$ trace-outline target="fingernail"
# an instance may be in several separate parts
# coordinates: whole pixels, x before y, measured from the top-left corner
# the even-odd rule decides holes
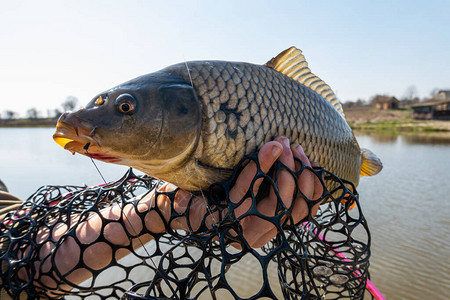
[[[303,153],[304,153],[304,151],[302,147],[300,146],[302,145],[296,145],[295,148],[298,152]]]
[[[283,150],[280,146],[276,145],[275,144],[272,148],[272,153],[274,157],[278,157],[280,155]]]
[[[173,191],[177,189],[178,187],[171,183],[168,183],[166,189],[166,191]]]
[[[289,139],[285,137],[283,137],[282,140],[282,142],[284,145],[285,146],[288,148],[290,147]]]

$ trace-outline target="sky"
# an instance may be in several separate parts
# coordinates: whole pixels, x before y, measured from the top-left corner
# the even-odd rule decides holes
[[[410,86],[414,86],[419,97],[428,97],[434,89],[450,89],[450,1],[391,1],[311,1],[263,1],[186,1],[152,1],[148,0],[106,1],[20,1],[0,0],[0,114],[4,115],[6,110],[16,111],[24,118],[28,109],[35,108],[47,117],[47,110],[61,109],[61,104],[69,96],[77,97],[81,107],[97,94],[135,77],[155,71],[175,63],[192,60],[229,60],[263,64],[291,45],[302,49],[312,71],[331,86],[341,101],[367,99],[376,94],[386,94],[402,98]]]

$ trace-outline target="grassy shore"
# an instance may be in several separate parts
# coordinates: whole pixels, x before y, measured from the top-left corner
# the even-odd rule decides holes
[[[4,120],[0,120],[0,127],[55,127],[57,122],[57,119],[53,118],[38,118],[36,119],[20,119]]]
[[[381,122],[369,123],[357,124],[349,123],[350,127],[354,130],[365,131],[374,131],[378,132],[385,131],[408,132],[450,132],[450,130],[445,126],[441,126],[441,124],[430,123],[426,122],[412,121],[404,121],[406,122],[398,121],[390,121],[388,122]]]
[[[450,132],[450,121],[424,120],[413,120],[411,117],[412,113],[411,109],[390,110],[380,110],[373,108],[362,107],[362,108],[345,109],[346,120],[352,129],[360,131],[385,132],[415,132],[419,133],[436,132]]]

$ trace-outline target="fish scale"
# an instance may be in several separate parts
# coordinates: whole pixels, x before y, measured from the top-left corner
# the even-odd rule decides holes
[[[347,123],[331,105],[315,92],[290,78],[268,67],[245,63],[217,61],[188,62],[189,75],[184,64],[175,65],[167,69],[168,72],[176,72],[188,80],[190,75],[194,89],[201,103],[202,111],[202,131],[203,155],[197,159],[203,164],[219,168],[232,168],[247,154],[253,153],[265,143],[280,135],[286,135],[291,142],[301,144],[310,160],[328,168],[332,172],[357,184],[360,170],[360,149]],[[341,151],[341,145],[346,151]]]

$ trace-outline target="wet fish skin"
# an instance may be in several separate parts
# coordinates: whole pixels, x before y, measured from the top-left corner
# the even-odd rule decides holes
[[[238,62],[214,61],[197,61],[174,65],[157,72],[139,77],[116,87],[97,96],[82,110],[72,113],[67,113],[60,118],[54,138],[68,138],[73,141],[62,145],[68,150],[86,154],[82,147],[87,141],[92,142],[90,149],[95,158],[126,165],[139,169],[149,175],[160,178],[188,190],[207,189],[211,183],[228,179],[234,167],[245,155],[255,152],[265,143],[280,135],[288,137],[292,143],[301,144],[310,160],[315,162],[341,177],[358,185],[361,167],[361,152],[353,133],[340,113],[326,100],[310,88],[267,66]],[[130,114],[118,113],[116,101],[122,94],[129,94],[135,99],[136,109]],[[106,100],[98,106],[99,96]],[[69,132],[72,126],[77,133]],[[86,133],[94,131],[92,136]]]
[[[188,62],[189,75],[184,63],[165,69],[169,72],[178,73],[187,80],[191,80],[202,107],[202,128],[201,137],[203,152],[197,159],[202,165],[231,169],[246,155],[254,152],[267,142],[280,135],[288,137],[292,143],[301,144],[310,160],[318,163],[340,177],[348,179],[357,185],[359,181],[361,158],[359,146],[350,128],[344,119],[331,104],[309,88],[268,67],[246,63],[217,61]],[[205,176],[205,180],[210,177],[221,181],[225,178],[216,178],[211,174]],[[202,186],[207,186],[213,182],[206,181]]]
[[[191,154],[193,147],[197,145],[200,134],[201,120],[199,103],[192,91],[192,87],[186,84],[183,78],[175,75],[162,72],[156,72],[129,81],[96,96],[83,108],[75,112],[65,112],[58,121],[53,139],[67,150],[88,155],[83,147],[89,142],[89,156],[107,162],[130,166],[154,176],[170,173],[174,166],[184,166],[185,151]],[[136,102],[136,107],[133,113],[125,114],[118,112],[116,100],[122,95],[132,95]],[[104,101],[100,106],[95,103],[100,96]],[[188,113],[179,111],[183,108],[189,108]]]

